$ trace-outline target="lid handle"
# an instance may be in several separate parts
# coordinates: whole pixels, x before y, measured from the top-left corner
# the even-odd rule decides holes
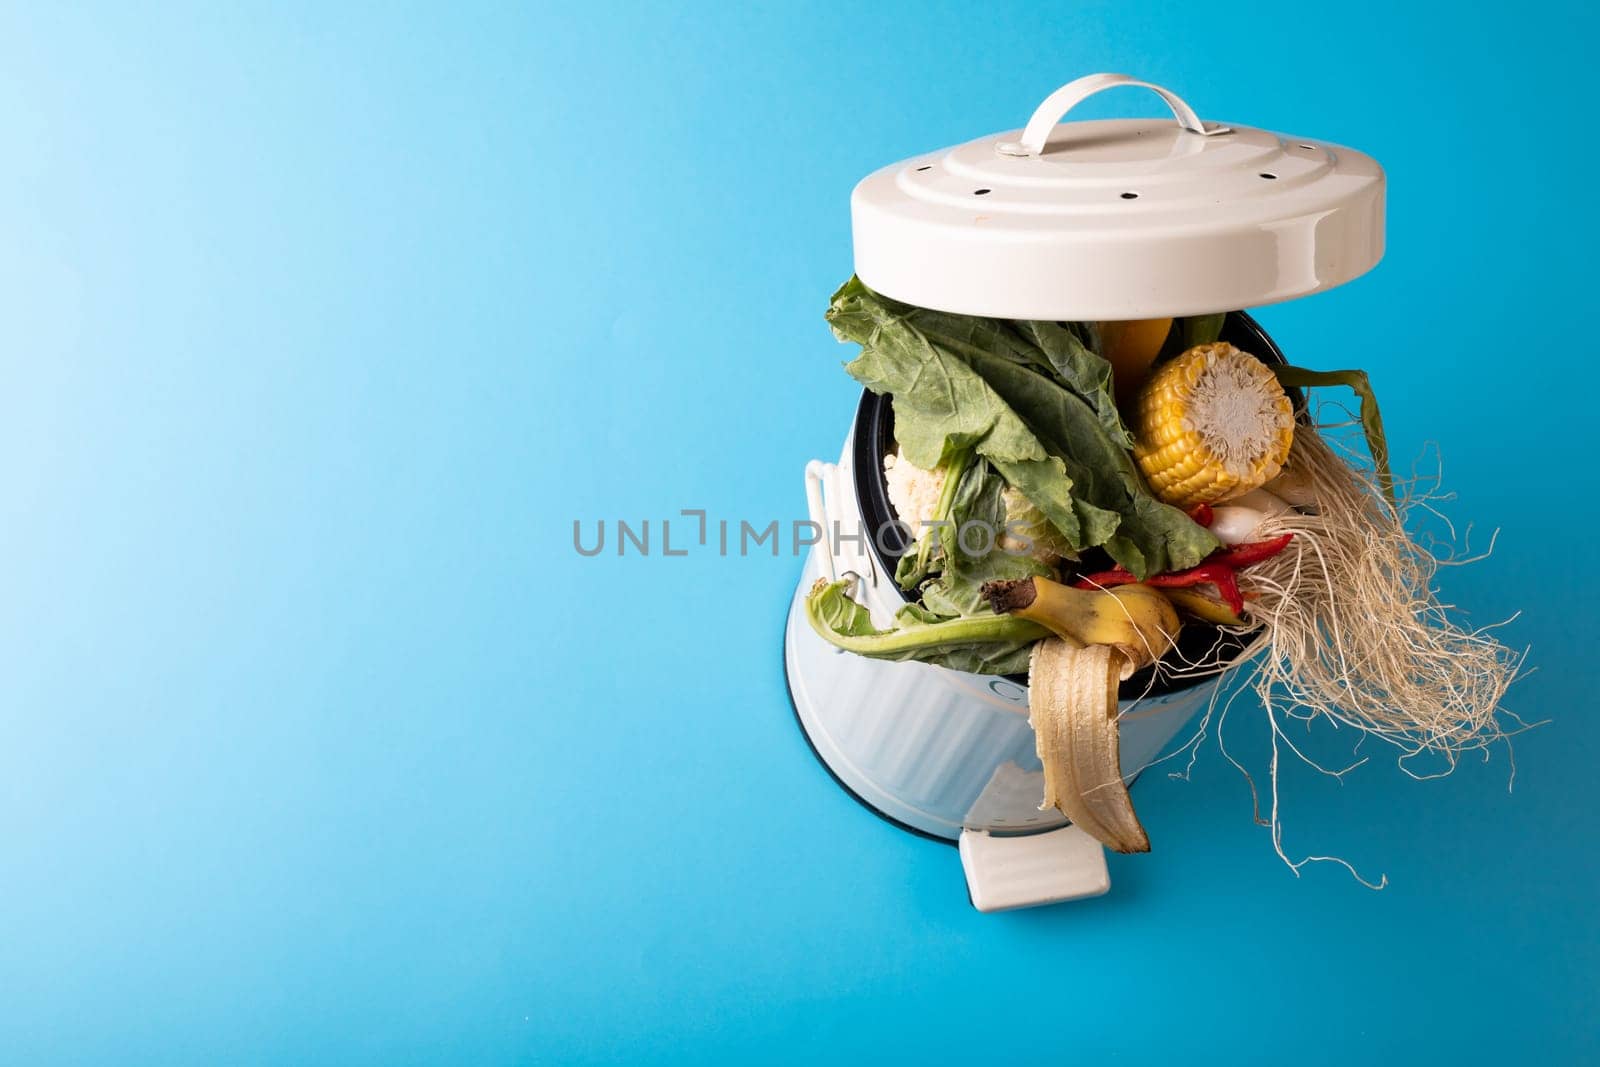
[[[1188,131],[1205,137],[1228,132],[1230,128],[1216,124],[1206,125],[1188,104],[1170,90],[1123,74],[1101,73],[1081,77],[1061,87],[1047,97],[1036,109],[1025,128],[1020,141],[997,144],[997,152],[1012,156],[1037,156],[1042,153],[1049,134],[1071,109],[1092,95],[1115,87],[1130,86],[1150,89],[1161,97],[1171,109],[1180,126]]]

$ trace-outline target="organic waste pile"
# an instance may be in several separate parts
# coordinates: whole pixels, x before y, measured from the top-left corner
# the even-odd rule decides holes
[[[1117,852],[1150,850],[1119,768],[1118,721],[1120,685],[1143,667],[1177,678],[1243,667],[1266,712],[1274,736],[1272,842],[1284,860],[1276,802],[1277,747],[1287,719],[1325,719],[1396,747],[1401,761],[1432,754],[1452,768],[1461,755],[1507,740],[1499,703],[1521,660],[1487,631],[1467,629],[1440,602],[1431,585],[1439,560],[1407,533],[1408,500],[1391,477],[1379,410],[1364,373],[1270,365],[1220,339],[1226,315],[1097,324],[1012,321],[949,314],[893,302],[853,278],[835,293],[827,317],[837,337],[862,348],[845,369],[869,390],[892,398],[896,452],[885,458],[885,479],[898,519],[917,534],[894,575],[907,600],[890,629],[878,629],[845,580],[817,583],[806,600],[809,622],[826,640],[862,656],[927,662],[974,673],[1028,674],[1031,716],[1045,779],[1044,803]],[[1295,408],[1290,389],[1345,386],[1356,392],[1367,457],[1348,456]],[[1212,628],[1204,657],[1186,656],[1176,642],[1184,627]]]

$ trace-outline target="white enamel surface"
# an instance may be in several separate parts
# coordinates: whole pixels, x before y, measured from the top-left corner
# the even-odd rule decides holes
[[[1153,91],[1168,105],[1179,125],[1188,132],[1208,136],[1229,132],[1229,127],[1203,122],[1193,108],[1171,91],[1159,86],[1121,74],[1102,73],[1083,76],[1053,92],[1038,106],[1017,142],[1001,142],[996,149],[1005,155],[1036,156],[1042,154],[1052,131],[1074,107],[1095,94],[1117,87],[1137,87]]]
[[[1203,313],[1269,304],[1343,284],[1377,264],[1384,246],[1384,176],[1375,160],[1351,149],[1241,126],[1199,135],[1170,119],[1069,121],[1052,126],[1039,155],[1012,155],[1024,133],[1013,130],[895,164],[864,178],[851,197],[856,270],[868,286],[907,303],[967,314],[1038,319],[1128,319]]]

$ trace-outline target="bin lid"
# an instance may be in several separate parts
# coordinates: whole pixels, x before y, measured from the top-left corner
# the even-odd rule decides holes
[[[1336,286],[1362,275],[1380,260],[1384,245],[1384,172],[1374,159],[1348,148],[1248,127],[1204,122],[1184,101],[1166,89],[1121,74],[1094,74],[1072,81],[1043,100],[1024,129],[1000,133],[897,163],[865,177],[851,195],[855,270],[865,284],[903,303],[978,316],[1056,320],[1117,320],[1200,314],[1271,304]],[[1062,121],[1067,112],[1090,95],[1120,85],[1154,90],[1170,107],[1176,120]]]

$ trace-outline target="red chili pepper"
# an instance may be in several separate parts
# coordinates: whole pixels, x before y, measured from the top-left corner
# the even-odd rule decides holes
[[[1187,512],[1188,516],[1200,526],[1208,528],[1212,526],[1215,518],[1212,506],[1205,503],[1196,505]]]
[[[1270,558],[1283,550],[1293,538],[1292,532],[1265,541],[1242,543],[1217,551],[1197,566],[1173,573],[1155,575],[1145,579],[1145,583],[1155,588],[1184,588],[1208,583],[1215,584],[1221,596],[1237,616],[1244,611],[1244,598],[1237,583],[1237,571]],[[1119,564],[1113,569],[1080,577],[1073,584],[1075,588],[1084,589],[1103,588],[1134,583],[1139,579]],[[1209,509],[1206,504],[1198,507]]]
[[[1209,561],[1183,571],[1153,576],[1145,579],[1145,584],[1157,588],[1184,588],[1209,583],[1216,585],[1222,597],[1236,614],[1242,612],[1244,605],[1233,568],[1225,563]],[[1073,583],[1075,588],[1084,589],[1106,588],[1133,583],[1138,580],[1123,567],[1081,577]]]
[[[1136,577],[1120,565],[1113,569],[1079,577],[1073,584],[1076,589],[1090,589],[1136,583]]]
[[[1146,580],[1148,585],[1159,588],[1178,588],[1189,587],[1209,582],[1216,585],[1222,598],[1237,615],[1243,612],[1244,602],[1239,589],[1234,568],[1224,563],[1208,561],[1188,570],[1174,574],[1154,576]]]
[[[1220,563],[1236,569],[1241,569],[1263,561],[1279,553],[1290,543],[1294,536],[1292,531],[1264,541],[1240,543],[1215,553],[1207,559],[1205,563]]]

